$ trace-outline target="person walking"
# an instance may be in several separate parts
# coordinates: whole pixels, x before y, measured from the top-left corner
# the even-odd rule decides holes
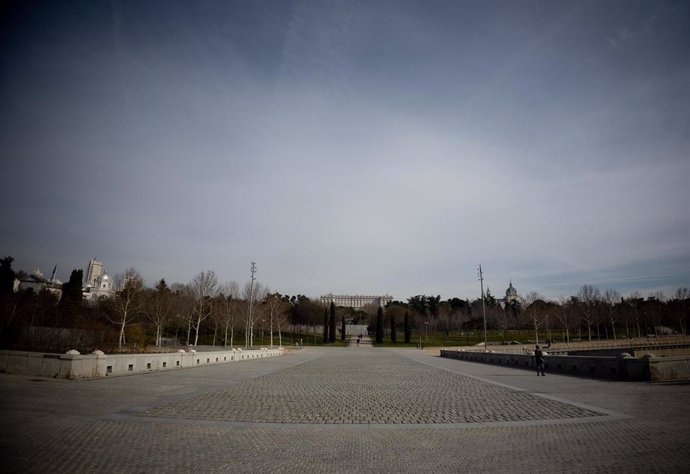
[[[544,369],[544,354],[542,350],[539,345],[536,345],[536,348],[534,353],[536,365],[537,375],[545,376]]]

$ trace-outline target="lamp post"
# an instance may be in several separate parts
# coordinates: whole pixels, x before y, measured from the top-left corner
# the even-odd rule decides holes
[[[247,317],[247,321],[245,335],[245,346],[248,348],[253,346],[253,328],[254,324],[253,317],[253,307],[254,285],[256,269],[256,263],[251,261],[251,272],[250,289],[248,309]]]
[[[487,328],[486,323],[485,302],[483,288],[483,274],[482,269],[480,264],[478,269],[480,282],[481,291],[482,307],[483,314],[484,332],[484,345],[485,353],[487,350]]]

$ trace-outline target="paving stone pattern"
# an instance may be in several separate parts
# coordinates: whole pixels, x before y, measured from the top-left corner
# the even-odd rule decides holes
[[[268,423],[383,424],[483,423],[573,418],[602,415],[597,412],[557,401],[540,398],[528,393],[486,383],[458,374],[425,365],[385,352],[371,358],[371,353],[357,352],[345,358],[341,351],[283,371],[250,380],[225,390],[219,390],[148,410],[146,415],[160,417]]]
[[[660,385],[637,382],[615,382],[549,374],[539,378],[530,370],[443,359],[423,351],[355,347],[338,349],[305,348],[282,357],[93,380],[69,381],[0,374],[0,473],[208,473],[453,472],[598,472],[605,473],[690,472],[690,385]],[[363,423],[368,414],[373,422]]]

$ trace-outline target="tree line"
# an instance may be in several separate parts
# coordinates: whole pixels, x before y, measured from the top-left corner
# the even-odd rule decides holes
[[[4,348],[58,351],[75,348],[79,350],[106,349],[110,350],[141,349],[148,345],[160,348],[168,342],[195,346],[199,344],[226,346],[282,345],[285,334],[309,333],[315,343],[331,343],[345,341],[345,324],[365,324],[378,344],[386,338],[392,343],[411,344],[413,337],[422,337],[429,333],[455,335],[479,331],[483,328],[484,314],[481,297],[472,301],[455,297],[445,300],[433,295],[416,295],[401,301],[394,301],[382,308],[374,304],[358,309],[323,305],[320,301],[299,294],[291,296],[272,291],[260,283],[220,282],[212,270],[199,272],[190,282],[169,284],[162,278],[152,287],[146,287],[138,272],[131,268],[116,277],[116,294],[88,304],[82,297],[83,270],[74,270],[62,288],[61,297],[47,290],[36,292],[29,290],[14,292],[15,272],[11,269],[12,257],[0,260],[0,346]],[[638,292],[624,298],[614,290],[601,290],[590,285],[583,285],[575,295],[555,301],[531,292],[524,297],[505,302],[498,301],[487,289],[484,299],[487,327],[505,334],[512,330],[533,330],[536,340],[554,339],[556,334],[564,340],[579,338],[584,340],[641,337],[671,332],[686,334],[690,315],[690,290],[680,287],[669,299],[658,293],[644,298]],[[308,329],[320,326],[323,332],[317,335]]]
[[[511,330],[533,331],[536,340],[551,340],[557,336],[565,342],[575,338],[583,340],[631,338],[637,337],[658,336],[673,333],[686,335],[690,318],[690,291],[686,288],[678,288],[669,299],[659,292],[644,298],[637,291],[625,298],[616,291],[608,289],[603,291],[587,283],[574,295],[553,300],[544,297],[535,292],[528,293],[525,297],[506,302],[497,300],[488,290],[484,297],[484,309],[481,297],[472,301],[453,298],[443,301],[437,296],[416,295],[405,302],[395,301],[389,304],[386,309],[392,321],[409,312],[412,319],[411,325],[420,333],[427,330],[449,335],[483,330],[484,313],[486,317],[487,328],[504,334]],[[392,339],[396,332],[391,329]]]

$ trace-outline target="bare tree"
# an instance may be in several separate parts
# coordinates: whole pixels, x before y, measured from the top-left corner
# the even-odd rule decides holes
[[[592,326],[596,320],[596,307],[600,300],[600,290],[590,285],[583,285],[579,291],[577,297],[580,304],[580,313],[583,321],[587,327],[588,335],[588,340],[592,341]]]
[[[236,282],[232,281],[221,286],[214,305],[214,311],[217,315],[219,324],[223,330],[223,342],[233,348],[234,340],[234,333],[242,305],[239,299],[239,286]]]
[[[115,279],[118,290],[116,296],[112,300],[112,307],[114,311],[107,317],[111,322],[119,327],[119,333],[118,348],[121,349],[123,344],[126,343],[125,331],[126,327],[132,324],[141,311],[143,302],[140,296],[143,289],[143,281],[141,277],[134,268],[130,268],[122,274],[118,274]]]
[[[533,291],[526,295],[525,300],[527,304],[527,308],[525,312],[528,316],[535,331],[535,338],[537,345],[539,342],[539,335],[538,337],[539,328],[544,325],[545,321],[543,313],[544,299],[537,293]]]
[[[278,346],[282,348],[282,332],[281,328],[286,326],[288,323],[288,313],[287,308],[289,308],[289,303],[286,303],[286,311],[277,313],[277,318],[276,316],[275,321],[278,333]]]
[[[566,298],[562,296],[559,300],[559,307],[557,313],[557,317],[561,324],[561,325],[565,332],[565,341],[568,346],[570,342],[569,323],[569,314],[572,310],[570,302],[571,301]]]
[[[655,292],[650,294],[644,304],[644,312],[645,318],[649,317],[651,319],[652,329],[655,337],[660,335],[659,334],[661,330],[662,332],[661,321],[664,303],[664,296],[662,292]]]
[[[246,282],[243,293],[243,298],[248,302],[247,315],[247,325],[246,332],[247,330],[246,343],[249,348],[254,345],[254,329],[256,317],[253,313],[254,309],[252,305],[253,302],[259,302],[263,300],[268,292],[267,288],[259,282]]]
[[[617,339],[615,326],[614,309],[615,305],[621,300],[621,296],[616,290],[606,289],[603,295],[603,299],[606,305],[611,326],[614,340]]]
[[[630,295],[626,300],[631,307],[632,308],[635,321],[635,324],[637,328],[637,338],[641,337],[641,329],[639,313],[641,303],[643,303],[643,299],[638,291],[633,291]]]
[[[215,272],[210,270],[203,273],[203,271],[196,275],[189,285],[194,304],[192,308],[192,325],[195,331],[195,335],[194,346],[197,346],[201,324],[205,319],[209,317],[211,308],[210,302],[218,293],[219,285]]]
[[[191,290],[188,284],[173,283],[171,286],[171,291],[174,297],[175,304],[174,305],[173,319],[176,323],[178,329],[182,328],[185,332],[186,336],[185,342],[186,346],[190,345],[191,337],[192,320],[193,318],[192,310],[194,303]],[[176,331],[176,339],[178,336],[177,329]]]
[[[684,337],[687,333],[687,323],[690,316],[690,290],[687,288],[678,288],[670,302],[669,302],[678,323],[680,331]]]
[[[264,303],[267,309],[269,321],[270,339],[270,347],[273,348],[273,332],[274,324],[280,328],[280,321],[286,312],[289,306],[283,297],[278,293],[268,293],[264,299]]]
[[[156,285],[155,290],[147,290],[145,302],[145,314],[154,326],[156,333],[155,337],[156,343],[156,347],[161,348],[162,332],[164,328],[173,315],[174,307],[175,302],[173,298],[174,296],[163,278]]]

